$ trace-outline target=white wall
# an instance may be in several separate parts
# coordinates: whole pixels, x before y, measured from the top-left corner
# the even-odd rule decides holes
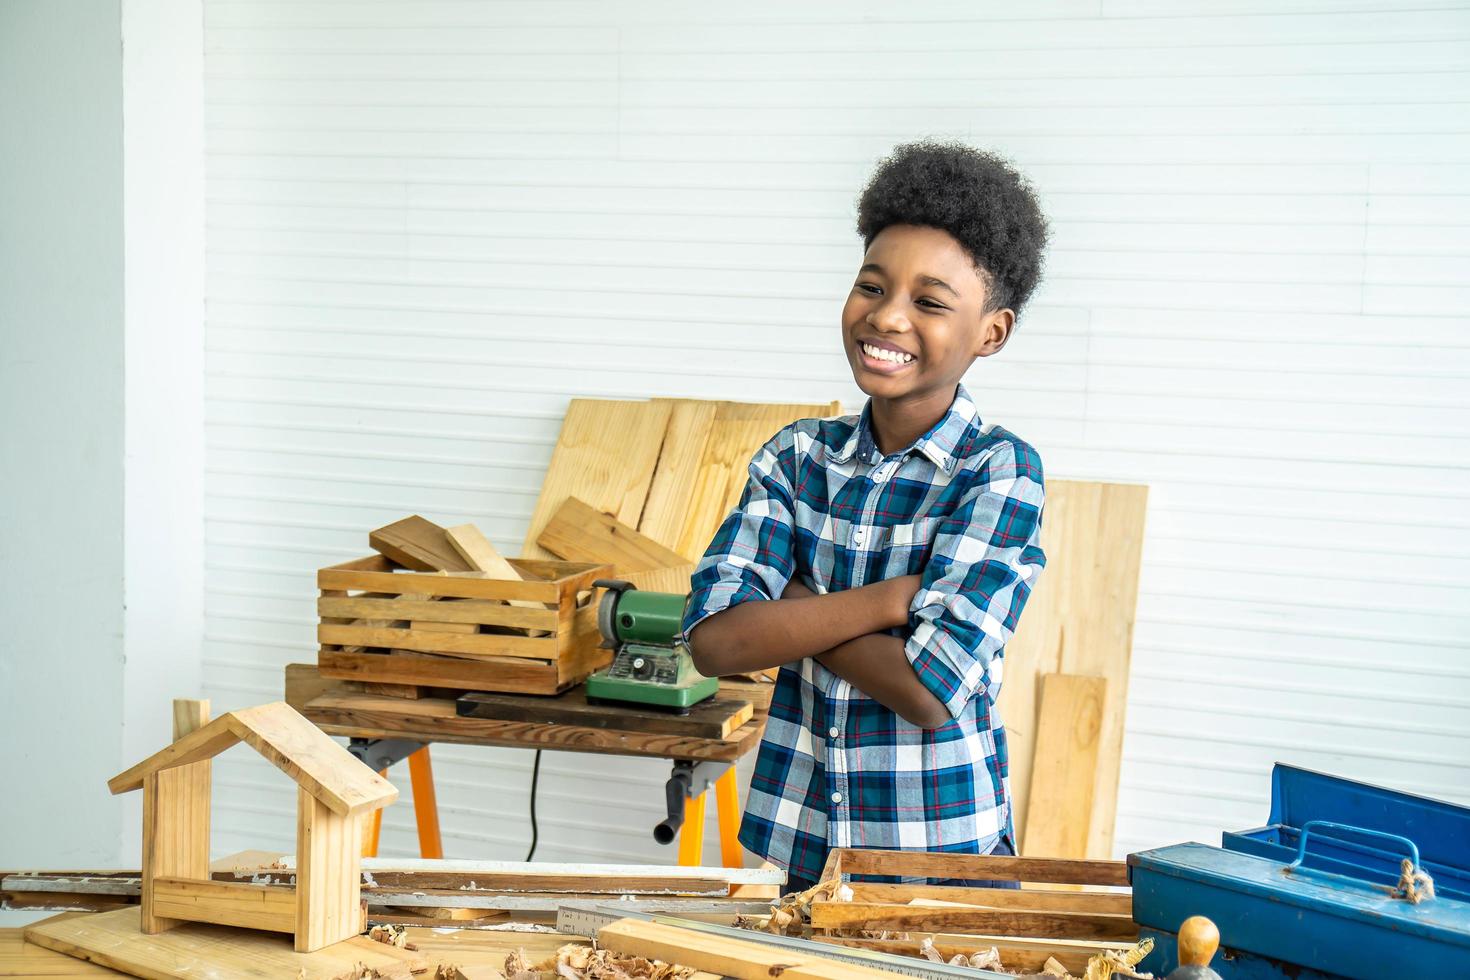
[[[59,3],[47,0],[0,3],[0,380],[0,566],[6,570],[6,587],[0,591],[0,713],[8,733],[6,787],[0,795],[0,867],[84,867],[111,864],[118,854],[122,806],[107,795],[104,781],[118,770],[123,672],[123,319],[122,100],[117,0]]]
[[[875,160],[897,141],[924,134],[958,137],[1012,156],[1040,186],[1056,231],[1049,276],[1014,343],[968,379],[982,410],[1038,445],[1051,477],[1142,481],[1152,486],[1118,826],[1118,852],[1255,825],[1265,815],[1270,763],[1278,759],[1470,803],[1470,537],[1465,264],[1470,230],[1470,10],[1461,2],[1050,0],[1033,4],[764,2],[708,7],[661,0],[643,3],[206,3],[208,262],[205,682],[221,707],[278,696],[284,663],[314,659],[313,570],[366,552],[366,530],[410,512],[480,524],[503,551],[518,549],[568,398],[664,396],[860,402],[837,343],[838,314],[861,250],[852,228],[853,199]],[[669,859],[649,839],[665,767],[653,762],[556,755],[542,774],[542,858]],[[520,857],[530,754],[445,746],[435,751],[448,853],[461,857]],[[291,846],[290,793],[251,761],[221,764],[218,832],[230,845]],[[412,853],[410,807],[391,810],[384,851]]]
[[[139,797],[111,798],[105,780],[170,738],[172,697],[197,696],[201,686],[203,535],[203,219],[202,6],[197,2],[137,0],[14,0],[0,5],[0,413],[0,464],[7,476],[0,494],[0,556],[9,575],[0,610],[8,631],[0,653],[0,711],[12,735],[8,785],[0,800],[0,868],[136,866],[142,833]]]

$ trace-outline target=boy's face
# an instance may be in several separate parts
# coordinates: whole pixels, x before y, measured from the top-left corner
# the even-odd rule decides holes
[[[970,256],[949,233],[929,226],[891,225],[878,234],[867,251],[841,316],[846,352],[858,386],[871,397],[900,402],[922,402],[931,397],[949,405],[955,386],[975,359],[998,352],[1006,341],[1015,320],[1009,308],[983,313],[988,291]]]

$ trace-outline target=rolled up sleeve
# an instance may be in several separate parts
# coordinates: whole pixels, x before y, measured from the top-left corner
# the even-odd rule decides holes
[[[693,629],[706,618],[746,601],[779,598],[794,573],[795,505],[792,489],[795,461],[790,426],[769,440],[754,456],[748,466],[748,479],[737,506],[726,516],[691,577],[691,594],[681,626],[686,644]]]
[[[954,716],[958,718],[970,700],[982,691],[992,702],[999,693],[1003,652],[1046,560],[1039,539],[1044,498],[1044,481],[1040,458],[1030,446],[1007,443],[985,458],[975,476],[975,483],[937,530],[932,553],[910,609],[911,632],[904,650],[919,680]]]

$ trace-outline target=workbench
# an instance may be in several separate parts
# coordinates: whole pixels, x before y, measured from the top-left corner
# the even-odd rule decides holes
[[[773,688],[772,684],[723,679],[717,697],[684,716],[631,708],[587,705],[579,687],[561,696],[497,695],[496,700],[506,705],[523,705],[523,711],[507,711],[502,719],[460,716],[453,698],[406,699],[358,692],[349,685],[320,677],[314,664],[292,664],[286,668],[286,702],[328,734],[353,739],[428,745],[436,742],[528,749],[543,749],[666,759],[675,764],[675,771],[694,771],[699,763],[727,763],[731,766],[708,784],[714,787],[719,814],[722,862],[737,867],[744,861],[736,836],[740,815],[733,764],[759,745]],[[415,803],[423,857],[439,857],[437,812],[426,750],[410,759]],[[706,784],[696,778],[688,799],[679,844],[679,864],[702,864]]]

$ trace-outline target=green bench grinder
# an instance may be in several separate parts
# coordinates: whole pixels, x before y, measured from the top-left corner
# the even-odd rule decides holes
[[[612,665],[588,678],[586,696],[590,703],[627,703],[685,714],[692,706],[715,695],[719,680],[703,676],[696,670],[689,651],[681,636],[681,625],[688,596],[640,590],[624,580],[597,580],[593,585],[607,589],[599,605],[598,616],[604,647],[615,650]]]

